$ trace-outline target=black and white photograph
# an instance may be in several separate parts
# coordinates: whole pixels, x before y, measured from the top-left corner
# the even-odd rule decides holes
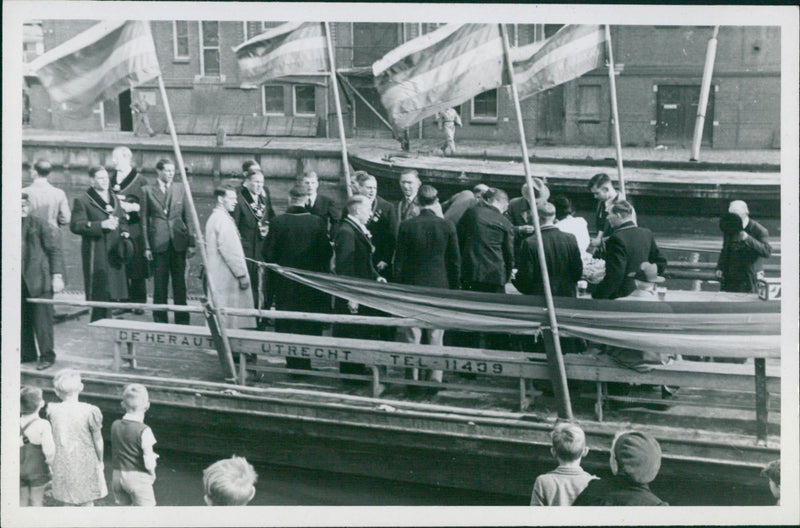
[[[800,521],[798,394],[798,6],[201,2],[3,2],[2,479],[0,522],[4,526],[455,526],[716,524],[797,525]]]

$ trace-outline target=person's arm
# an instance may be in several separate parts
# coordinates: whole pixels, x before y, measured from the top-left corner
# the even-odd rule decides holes
[[[651,245],[648,259],[650,263],[655,263],[657,266],[657,271],[659,275],[663,275],[665,271],[667,263],[666,259],[660,252],[654,238],[651,241]]]
[[[149,196],[149,187],[143,187],[141,190],[142,196],[139,213],[143,234],[144,249],[147,260],[152,260],[152,254],[150,245],[148,224],[150,223],[149,211],[150,213],[149,204],[150,203]]]
[[[772,253],[772,249],[768,241],[769,232],[766,229],[760,226],[755,226],[754,233],[752,236],[745,231],[740,232],[740,238],[745,245],[757,253],[760,257],[769,258]],[[742,232],[745,237],[741,237]]]
[[[445,258],[450,289],[460,289],[461,274],[461,260],[458,241],[455,228],[448,221],[447,225],[450,231],[450,235],[448,241]]]
[[[249,277],[245,259],[239,238],[232,232],[226,233],[220,229],[220,225],[215,225],[215,231],[216,247],[211,251],[218,251],[222,259],[234,277],[239,280],[241,289],[246,289],[249,285]]]
[[[188,233],[187,256],[189,259],[194,254],[195,248],[195,239],[197,235],[194,231],[194,226],[189,217],[188,208],[188,200],[185,195],[182,204],[181,216],[183,221],[187,228]]]
[[[47,464],[48,466],[52,466],[55,453],[55,445],[50,422],[43,419],[42,424],[40,444]]]
[[[401,279],[405,259],[407,254],[406,249],[407,229],[401,224],[399,228],[394,256],[394,263],[393,275],[396,281]]]
[[[157,443],[150,427],[148,427],[143,430],[141,437],[141,446],[143,454],[143,460],[145,468],[148,472],[150,474],[155,478],[155,470],[156,468],[158,455],[154,451],[153,446]]]
[[[542,486],[540,482],[539,478],[537,478],[534,484],[532,493],[531,498],[530,506],[544,506],[546,505],[543,499],[543,493]]]
[[[271,221],[275,216],[275,213],[272,204],[271,197],[269,189],[268,189],[265,184],[264,188],[265,198],[266,209],[265,214],[267,218],[267,221]]]
[[[569,272],[570,282],[575,283],[580,280],[583,274],[583,263],[581,257],[580,250],[578,246],[577,240],[574,235],[570,234],[569,260],[570,266]]]
[[[92,415],[90,418],[90,429],[97,457],[100,463],[102,464],[104,456],[104,443],[102,435],[102,413],[96,406],[92,410]]]
[[[518,272],[513,282],[514,286],[523,294],[533,294],[532,286],[534,278],[535,267],[535,263],[532,257],[532,252],[528,243],[524,242],[521,246],[520,253],[517,257]]]
[[[354,256],[355,250],[355,240],[351,231],[345,227],[338,229],[334,237],[335,255],[335,270],[337,275],[350,276],[355,276]]]
[[[613,236],[608,239],[606,246],[606,269],[604,278],[593,294],[593,298],[598,299],[610,299],[614,292],[618,290],[624,280],[627,258],[627,253],[625,247],[616,237]]]
[[[90,237],[97,238],[101,237],[103,233],[103,229],[100,221],[90,221],[88,218],[88,212],[80,199],[76,197],[73,207],[73,214],[70,223],[70,231],[83,237]]]
[[[503,244],[503,254],[505,265],[505,270],[506,274],[504,283],[510,281],[515,264],[514,245],[515,236],[514,238],[513,227],[509,223],[503,226],[504,237]]]
[[[68,202],[66,195],[62,191],[60,195],[59,200],[57,219],[57,225],[60,227],[70,224],[71,218],[71,214]]]
[[[454,122],[457,126],[462,127],[462,122],[460,117],[458,113],[456,112],[454,112]]]

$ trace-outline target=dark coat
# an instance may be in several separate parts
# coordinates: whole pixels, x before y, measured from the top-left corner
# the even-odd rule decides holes
[[[183,187],[180,183],[173,181],[170,186],[166,195],[161,191],[158,181],[141,189],[144,195],[141,207],[141,214],[142,224],[145,235],[145,250],[150,249],[154,253],[161,253],[170,250],[180,253],[185,252],[188,247],[194,247],[195,241],[188,228],[189,218],[188,205]]]
[[[265,262],[316,272],[329,272],[332,253],[326,222],[320,217],[309,212],[305,208],[290,206],[285,213],[275,216],[270,225],[270,229],[265,242],[262,255]],[[276,309],[283,310],[318,312],[328,312],[330,307],[329,295],[276,274],[271,274],[274,286]]]
[[[306,210],[326,220],[326,224],[330,235],[333,234],[337,225],[342,217],[342,210],[334,200],[324,195],[317,194],[313,207],[306,206]]]
[[[237,204],[231,215],[239,233],[245,258],[261,261],[263,257],[263,249],[266,237],[261,235],[259,224],[271,222],[275,215],[271,202],[271,198],[268,189],[264,186],[264,195],[257,197],[257,207],[253,206],[253,198],[247,187],[241,186],[237,191]],[[250,278],[254,302],[258,304],[259,268],[256,262],[246,261],[247,267]]]
[[[397,229],[396,223],[397,219],[395,205],[378,196],[376,196],[372,206],[372,215],[366,225],[372,237],[371,241],[375,248],[372,258],[373,264],[377,266],[378,262],[384,262],[391,265],[392,260],[395,248]],[[388,279],[387,274],[391,275],[391,266],[380,273]],[[345,208],[342,215],[343,221],[350,212]]]
[[[658,274],[662,275],[666,267],[666,260],[660,253],[652,233],[649,229],[638,227],[631,220],[616,227],[606,243],[606,268],[605,277],[595,290],[593,297],[597,299],[614,299],[629,295],[636,289],[633,277],[629,275],[638,271],[642,262],[648,262],[657,264]]]
[[[30,297],[38,297],[52,292],[52,274],[65,274],[65,270],[60,236],[56,228],[40,218],[29,216],[22,218],[21,231],[21,257],[22,279]]]
[[[721,290],[732,292],[756,292],[757,275],[762,269],[761,259],[771,257],[772,249],[768,241],[769,234],[768,230],[756,222],[750,219],[744,231],[747,235],[744,240],[739,240],[737,235],[723,237],[723,247],[717,265],[717,269],[722,271]]]
[[[465,212],[458,224],[457,231],[462,262],[461,283],[481,283],[502,286],[509,282],[514,264],[514,235],[512,223],[493,206],[480,202]]]
[[[430,209],[423,209],[418,216],[404,221],[400,224],[396,251],[394,277],[399,282],[405,284],[454,289],[460,289],[460,255],[456,230],[452,223],[439,217]]]
[[[126,275],[128,279],[142,279],[150,276],[150,266],[144,255],[145,247],[144,232],[141,220],[141,212],[126,213],[126,220],[127,228],[134,246],[133,258],[126,266]],[[138,172],[136,168],[132,168],[130,173],[120,182],[117,177],[117,171],[113,169],[108,171],[112,191],[123,201],[141,205],[144,199],[144,193],[143,188],[148,185],[147,179]]]
[[[514,246],[515,253],[520,250],[522,244],[529,235],[522,232],[521,229],[524,226],[533,226],[534,222],[531,215],[531,211],[529,203],[525,198],[520,196],[510,200],[509,205],[505,213],[506,218],[510,221],[513,227],[513,232],[515,237]]]
[[[551,291],[554,296],[577,297],[576,285],[583,272],[583,266],[579,248],[574,235],[560,231],[555,225],[550,225],[541,227],[541,233]],[[514,284],[520,292],[530,295],[544,295],[544,288],[539,261],[537,237],[533,234],[523,242],[518,259],[518,272]]]
[[[121,233],[126,231],[125,214],[119,205],[119,201],[114,194],[110,193],[112,204],[108,204],[111,208],[112,214],[120,219],[119,229],[112,231],[103,230],[100,223],[111,216],[105,208],[105,204],[92,188],[86,193],[74,199],[70,229],[74,233],[82,237],[82,246],[81,250],[83,267],[84,286],[87,300],[105,301],[126,299],[128,295],[125,266],[111,257],[111,253],[119,242]]]
[[[667,506],[669,505],[651,492],[648,485],[635,483],[624,477],[616,476],[610,479],[600,479],[592,480],[578,497],[573,501],[573,506]]]
[[[403,199],[394,204],[395,210],[394,212],[395,216],[395,220],[394,227],[398,230],[401,223],[406,220],[413,218],[419,215],[421,210],[416,196],[406,211],[405,216],[403,213],[403,205],[406,199]]]

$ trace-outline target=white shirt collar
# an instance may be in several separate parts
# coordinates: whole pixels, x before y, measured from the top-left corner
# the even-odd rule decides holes
[[[126,413],[123,417],[122,419],[125,420],[141,423],[143,423],[143,415],[139,415],[130,413]]]

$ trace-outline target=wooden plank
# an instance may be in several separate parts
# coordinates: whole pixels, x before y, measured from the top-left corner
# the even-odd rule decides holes
[[[242,116],[234,115],[220,115],[219,120],[217,127],[225,130],[228,135],[239,135],[241,131],[242,121]]]
[[[202,135],[211,135],[216,134],[217,123],[219,118],[217,115],[201,115],[197,115],[193,128],[192,133]]]
[[[191,114],[185,114],[181,115],[174,115],[174,122],[177,134],[191,134],[194,126],[195,119],[195,115]]]
[[[287,136],[289,128],[291,125],[291,118],[284,116],[268,116],[265,132],[265,135],[270,136]]]
[[[241,123],[240,132],[241,135],[250,136],[263,136],[265,133],[267,122],[267,118],[260,116],[244,116]]]

